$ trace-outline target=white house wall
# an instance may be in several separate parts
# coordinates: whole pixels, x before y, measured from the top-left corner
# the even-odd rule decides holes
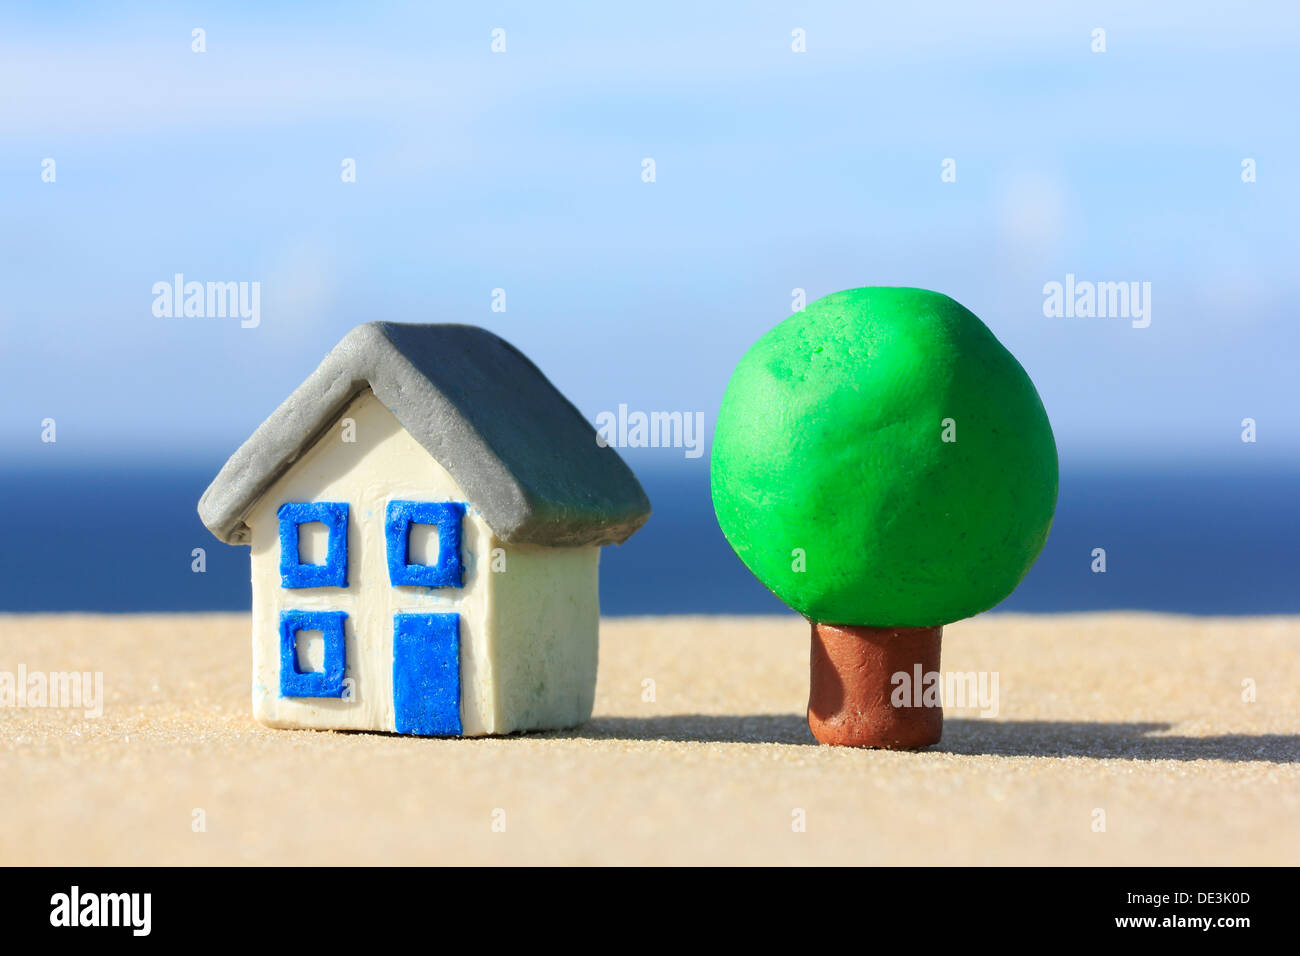
[[[493,545],[491,531],[449,473],[415,442],[374,395],[367,390],[350,405],[333,427],[263,497],[246,521],[252,530],[253,707],[256,718],[272,726],[344,729],[395,730],[392,684],[393,614],[403,612],[423,613],[456,612],[460,617],[461,720],[465,736],[492,733],[497,722],[489,643],[491,627],[489,561]],[[468,504],[462,527],[463,589],[396,587],[389,584],[385,536],[385,508],[392,498],[422,501],[460,501]],[[353,699],[287,698],[280,697],[279,620],[283,609],[344,611],[348,616],[345,628],[346,675],[353,680]],[[288,502],[338,501],[348,503],[348,588],[286,589],[281,586],[278,507]],[[355,442],[345,442],[342,422],[351,418]],[[303,542],[306,559],[317,546]]]
[[[521,546],[504,552],[505,570],[494,574],[493,670],[499,687],[498,726],[510,730],[569,727],[586,721],[591,715],[596,680],[599,624],[598,583],[599,547],[555,548]]]
[[[574,726],[590,717],[597,669],[599,548],[511,547],[499,541],[450,474],[402,429],[393,414],[368,391],[359,396],[302,459],[266,493],[246,520],[252,532],[253,706],[256,718],[272,726],[394,731],[395,725],[392,686],[393,614],[455,612],[460,615],[461,723],[464,736]],[[460,501],[468,505],[461,530],[465,587],[431,589],[390,586],[384,523],[387,502],[393,498],[421,501]],[[346,674],[354,681],[352,699],[280,697],[279,618],[285,609],[345,611]],[[285,502],[348,502],[348,588],[285,589],[281,585],[278,507]],[[303,560],[323,561],[326,535],[301,535]],[[343,421],[352,420],[353,443],[343,441]]]

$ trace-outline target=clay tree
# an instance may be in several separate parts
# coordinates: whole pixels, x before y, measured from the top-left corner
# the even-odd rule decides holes
[[[760,581],[813,624],[808,723],[819,742],[910,750],[936,743],[942,730],[942,708],[905,689],[919,674],[933,686],[938,679],[942,626],[987,610],[1010,594],[1034,563],[1048,536],[1057,496],[1058,468],[1054,438],[1041,400],[1023,368],[974,314],[945,295],[921,289],[870,287],[829,294],[770,330],[743,356],[725,391],[715,432],[711,468],[712,499],[721,529],[740,558]]]

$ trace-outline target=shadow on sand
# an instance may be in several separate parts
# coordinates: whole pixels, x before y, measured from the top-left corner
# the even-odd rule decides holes
[[[954,718],[944,720],[942,740],[926,752],[974,755],[1065,757],[1100,759],[1262,762],[1285,764],[1300,762],[1300,735],[1272,734],[1232,734],[1203,737],[1168,735],[1171,724],[1158,722],[1012,721]],[[657,717],[597,717],[575,730],[540,735],[605,740],[656,740],[710,743],[769,743],[816,746],[803,714],[764,714],[728,716],[686,714]]]

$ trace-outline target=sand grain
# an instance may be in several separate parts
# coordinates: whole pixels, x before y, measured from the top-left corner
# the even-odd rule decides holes
[[[1058,616],[987,615],[945,630],[943,669],[999,672],[1000,712],[995,720],[949,709],[942,744],[921,754],[816,747],[805,725],[808,634],[796,618],[647,618],[605,620],[595,718],[574,732],[485,740],[425,740],[385,735],[275,731],[250,718],[248,616],[0,616],[0,671],[103,671],[106,703],[98,720],[67,710],[0,709],[0,769],[4,782],[0,861],[6,864],[449,863],[873,863],[1300,864],[1300,618],[1203,619],[1137,614]],[[1242,701],[1243,679],[1256,681],[1256,702]],[[491,829],[496,810],[504,810],[505,832]],[[1105,811],[1106,832],[1092,830],[1098,809]],[[193,830],[194,810],[204,813],[205,830]],[[643,700],[646,679],[654,681],[654,701]],[[801,809],[807,832],[792,829]]]

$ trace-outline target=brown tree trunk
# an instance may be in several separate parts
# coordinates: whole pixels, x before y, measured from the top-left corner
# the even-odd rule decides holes
[[[879,627],[841,626],[812,622],[808,727],[822,744],[893,749],[918,749],[939,742],[942,729],[942,706],[915,706],[921,701],[924,675],[939,672],[942,627]],[[894,681],[894,674],[906,674],[906,680]]]

